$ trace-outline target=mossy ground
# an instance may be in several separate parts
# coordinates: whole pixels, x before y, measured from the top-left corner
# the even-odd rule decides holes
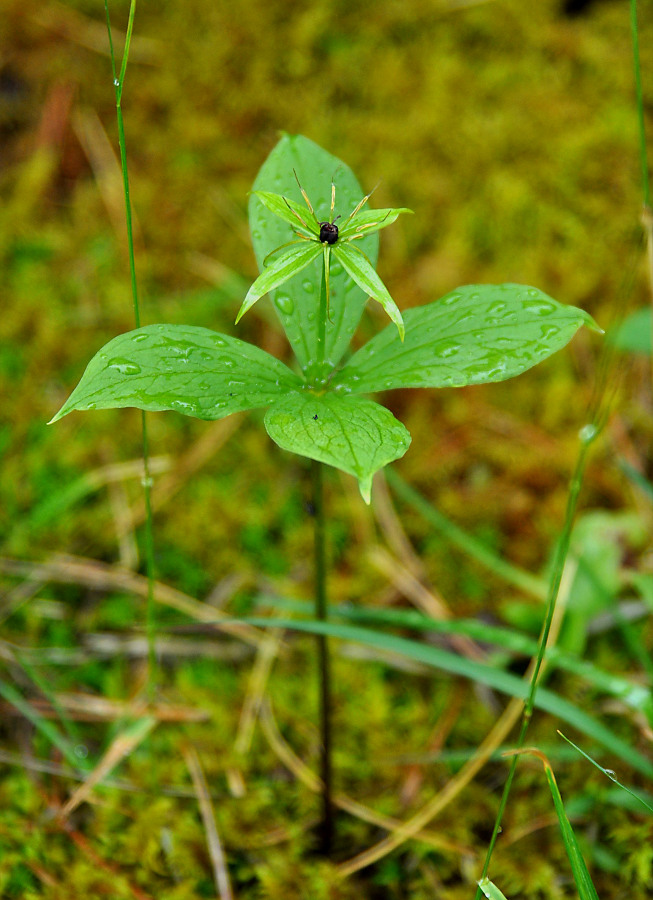
[[[559,300],[586,308],[603,326],[648,296],[637,234],[641,194],[627,5],[605,0],[574,21],[562,17],[558,0],[453,3],[419,0],[301,4],[255,0],[236,3],[140,3],[124,100],[143,322],[183,322],[235,333],[233,319],[256,268],[246,229],[247,190],[280,131],[305,134],[348,162],[368,190],[381,178],[375,204],[410,206],[416,213],[382,235],[380,272],[401,307],[432,301],[461,283],[511,281],[534,284]],[[139,538],[125,522],[142,501],[139,479],[113,476],[111,467],[140,456],[140,414],[126,410],[71,416],[49,429],[46,425],[102,342],[133,326],[111,81],[101,1],[7,0],[0,11],[0,243],[2,296],[0,375],[2,389],[0,517],[5,557],[39,563],[59,553],[139,568]],[[470,898],[491,828],[506,764],[492,761],[431,825],[449,849],[413,842],[345,881],[311,852],[318,800],[281,761],[258,725],[244,761],[233,748],[255,654],[239,639],[168,631],[194,619],[162,606],[156,609],[164,650],[156,686],[159,703],[205,713],[203,721],[162,721],[113,774],[136,789],[101,788],[62,825],[56,816],[76,782],[32,767],[31,757],[62,764],[57,751],[15,709],[3,708],[0,801],[0,893],[8,898],[147,897],[169,900],[215,896],[205,834],[183,753],[190,743],[198,750],[208,779],[236,898]],[[534,573],[544,570],[563,520],[569,479],[596,372],[598,338],[581,333],[567,350],[514,382],[454,391],[395,392],[386,401],[413,433],[413,446],[396,469],[441,510],[504,557]],[[152,452],[166,470],[154,486],[157,578],[197,598],[213,597],[229,614],[247,614],[259,590],[309,597],[312,535],[307,467],[270,445],[257,414],[239,420],[232,432],[167,413],[149,416]],[[446,720],[451,722],[444,749],[474,753],[505,704],[445,675],[412,671],[335,646],[335,765],[338,789],[384,814],[406,819],[445,785],[462,762],[423,761]],[[143,631],[144,599],[113,584],[31,582],[7,575],[3,626],[5,679],[33,700],[75,692],[123,702],[143,686],[145,659],[121,641]],[[553,720],[537,715],[529,741],[548,747],[602,900],[642,899],[651,895],[651,820],[622,809],[597,771],[562,754]],[[558,898],[575,895],[542,771],[526,762],[519,769],[492,874],[508,898]],[[402,520],[426,573],[456,616],[483,616],[535,629],[541,610],[446,544],[415,512],[403,507]],[[633,510],[646,527],[651,511],[618,471],[616,456],[644,462],[651,435],[648,369],[626,361],[614,418],[588,470],[583,497],[586,508]],[[368,555],[381,534],[372,511],[363,508],[353,481],[331,473],[327,478],[332,601],[405,604]],[[309,766],[317,768],[313,642],[287,635],[266,690],[285,739]],[[646,727],[569,676],[556,675],[552,686],[645,748]],[[614,630],[588,640],[586,653],[604,668],[641,677],[641,664]],[[266,301],[239,326],[238,334],[288,361],[289,349]],[[124,725],[116,713],[91,722],[68,719],[74,741],[96,761]],[[382,830],[342,812],[336,857],[346,859],[382,838]],[[647,111],[653,102],[653,9],[643,2],[641,43]],[[647,542],[621,537],[620,567],[646,570]],[[235,798],[227,774],[239,764],[247,791]],[[128,2],[110,3],[115,29],[125,29]],[[651,651],[651,626],[635,625],[635,645]],[[367,337],[382,323],[373,306],[360,331]],[[98,634],[114,638],[110,651],[100,652]],[[618,773],[630,784],[642,781],[628,770]]]

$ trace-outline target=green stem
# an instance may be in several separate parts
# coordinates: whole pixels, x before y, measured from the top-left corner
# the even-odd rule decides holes
[[[113,79],[116,101],[117,122],[125,207],[129,263],[134,314],[136,328],[140,328],[140,313],[134,250],[132,213],[128,173],[124,124],[122,109],[122,95],[133,29],[136,5],[136,0],[131,0],[120,75],[117,74],[111,26],[108,5],[108,0],[105,0],[105,8]],[[152,481],[149,460],[149,442],[146,413],[142,411],[141,416],[142,430],[143,464],[144,469],[143,480],[146,513],[145,530],[145,552],[148,587],[146,620],[147,624],[149,673],[148,681],[151,697],[154,691],[154,678],[156,667],[155,641],[156,629],[154,603],[154,549],[151,495]]]
[[[326,244],[324,247],[320,299],[318,315],[318,343],[317,347],[318,363],[323,364],[325,359],[326,347],[326,322],[328,313],[329,269],[329,248]]]
[[[547,599],[545,620],[540,639],[528,696],[526,701],[519,733],[515,747],[518,751],[523,748],[534,708],[539,676],[553,619],[558,593],[570,543],[571,533],[589,450],[600,430],[594,425],[587,425],[581,431],[581,445],[571,482],[562,534],[557,547]],[[515,755],[512,759],[508,775],[501,798],[493,831],[487,851],[482,873],[481,880],[487,876],[493,852],[500,830],[519,756]],[[480,900],[482,892],[479,886],[476,893],[476,900]]]
[[[331,760],[331,704],[330,661],[328,644],[326,635],[317,635],[317,641],[320,693],[321,770],[323,786],[322,802],[323,806],[320,834],[320,852],[325,856],[330,856],[333,842],[332,765]],[[326,590],[326,560],[325,523],[323,499],[323,480],[322,476],[323,464],[318,461],[312,460],[313,502],[315,522],[314,541],[315,569],[315,616],[318,621],[328,621],[328,604]]]

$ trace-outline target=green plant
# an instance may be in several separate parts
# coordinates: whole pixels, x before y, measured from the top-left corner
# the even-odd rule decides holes
[[[389,410],[363,395],[395,388],[460,386],[503,380],[518,375],[563,347],[583,324],[600,331],[589,314],[560,304],[535,288],[513,284],[464,286],[435,302],[401,313],[373,269],[378,253],[378,230],[394,221],[404,209],[362,210],[366,200],[350,168],[303,136],[283,136],[256,177],[249,212],[252,237],[261,274],[247,294],[237,319],[268,291],[297,359],[298,371],[294,371],[264,351],[244,341],[200,327],[160,324],[143,327],[114,338],[93,357],[77,387],[52,421],[56,421],[72,411],[132,406],[145,410],[173,410],[202,419],[219,419],[237,411],[266,407],[265,424],[268,434],[282,448],[314,460],[315,551],[317,619],[327,619],[324,515],[320,463],[327,463],[357,477],[364,501],[370,502],[373,473],[407,452],[411,435]],[[329,679],[326,634],[318,636],[321,662],[324,805],[323,847],[330,844],[330,779]],[[381,303],[394,322],[341,364],[370,294]],[[339,233],[334,219],[336,195],[347,214]],[[329,220],[320,221],[314,211],[329,211]],[[303,197],[310,214],[300,205]]]
[[[504,380],[527,370],[565,345],[583,323],[599,331],[591,317],[580,309],[561,305],[537,289],[520,285],[469,285],[458,289],[436,302],[406,311],[402,319],[391,301],[381,294],[379,277],[357,274],[357,284],[340,264],[343,253],[313,242],[309,248],[286,252],[284,272],[279,273],[278,260],[269,269],[277,274],[266,283],[267,270],[253,285],[238,317],[268,289],[301,369],[299,375],[261,349],[236,338],[196,326],[160,324],[141,327],[113,339],[92,358],[79,384],[51,422],[77,410],[132,406],[151,411],[173,410],[205,420],[217,420],[237,411],[266,407],[265,426],[271,438],[282,448],[341,469],[357,478],[363,498],[369,503],[373,473],[404,454],[411,440],[407,430],[383,407],[361,396],[394,388],[459,386]],[[283,136],[260,171],[250,205],[250,222],[255,252],[262,270],[265,258],[293,239],[294,169],[319,208],[328,207],[332,181],[326,173],[337,170],[334,179],[344,205],[357,207],[362,197],[353,173],[341,162],[304,137]],[[364,310],[367,297],[359,285],[383,299],[398,327],[385,329],[338,367]],[[379,248],[374,231],[394,220],[401,210],[369,210],[364,219],[365,234],[359,243],[373,263]],[[315,262],[330,250],[337,257],[329,277],[331,322],[326,313],[326,275],[323,258],[316,269]],[[280,196],[264,190],[269,186],[281,187],[289,207]],[[310,276],[299,282],[294,276],[311,265]],[[357,218],[350,218],[350,228],[357,226]]]

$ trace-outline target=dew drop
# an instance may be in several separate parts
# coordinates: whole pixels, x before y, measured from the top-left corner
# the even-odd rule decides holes
[[[523,309],[536,315],[543,316],[549,315],[554,312],[554,305],[550,302],[545,300],[541,300],[527,300],[523,302]]]
[[[291,315],[294,311],[294,302],[290,296],[286,294],[278,294],[275,299],[275,303],[280,312],[285,315]]]
[[[311,294],[315,293],[315,288],[314,283],[307,279],[303,281],[302,286],[305,292]]]
[[[542,338],[546,340],[552,338],[559,333],[560,330],[559,327],[552,325],[542,325],[540,328],[540,333]]]
[[[442,358],[447,358],[452,356],[461,351],[461,346],[459,343],[452,341],[441,341],[433,348],[436,356]]]
[[[147,334],[140,333],[133,336],[132,339],[135,342],[141,342],[147,340],[149,336],[148,334]]]
[[[116,369],[120,374],[127,375],[131,375],[141,373],[141,367],[134,363],[124,358],[116,357],[109,361],[107,368]]]
[[[193,412],[197,410],[197,405],[193,403],[185,401],[175,399],[170,402],[171,408],[180,410],[181,411],[189,411]]]
[[[588,424],[579,430],[579,438],[583,444],[588,444],[597,436],[598,432],[597,427],[593,424]]]

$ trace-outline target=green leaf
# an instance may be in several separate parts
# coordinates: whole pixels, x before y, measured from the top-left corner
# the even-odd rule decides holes
[[[332,246],[332,252],[335,258],[339,260],[345,269],[358,285],[370,296],[379,302],[397,327],[400,340],[403,341],[405,331],[403,319],[399,310],[387,289],[366,257],[360,250],[350,244],[338,242]]]
[[[407,208],[389,208],[384,209],[363,209],[347,224],[342,226],[339,231],[339,239],[358,233],[371,234],[395,222],[399,215],[403,213],[407,213],[412,214],[413,211]]]
[[[259,298],[285,282],[304,269],[314,260],[324,252],[321,244],[312,242],[306,243],[302,241],[300,246],[295,246],[288,249],[263,269],[262,273],[251,286],[235,320],[237,324],[244,314]]]
[[[306,223],[307,230],[319,237],[319,230],[314,216],[307,207],[281,195],[265,191],[253,191],[252,194],[258,198],[271,212],[288,223],[295,229],[302,227],[302,221]]]
[[[404,426],[383,406],[362,398],[340,397],[330,394],[316,395],[309,391],[290,394],[277,402],[266,412],[265,425],[269,435],[281,448],[334,466],[358,478],[360,491],[366,503],[370,502],[371,484],[374,473],[388,463],[403,456],[410,443],[410,435]]]
[[[55,422],[74,410],[100,409],[132,406],[145,410],[173,410],[202,419],[219,419],[235,412],[269,405],[290,390],[301,386],[302,381],[281,362],[257,347],[232,337],[199,327],[175,325],[150,325],[118,336],[105,345],[91,360],[80,382],[66,402],[51,421]]]
[[[336,185],[336,212],[346,217],[363,198],[363,192],[351,169],[340,160],[303,136],[284,135],[268,157],[258,174],[253,187],[255,191],[275,192],[303,206],[303,200],[293,170],[310,199],[318,219],[327,220],[330,215],[332,178]],[[308,268],[304,278],[294,279],[271,292],[271,299],[295,354],[304,372],[317,364],[319,335],[317,312],[320,298],[321,260],[317,260]],[[330,276],[330,320],[326,324],[326,344],[324,356],[329,371],[341,359],[359,323],[367,298],[340,265],[332,265]],[[249,206],[249,219],[256,259],[262,271],[264,258],[278,247],[295,238],[293,225],[277,217],[253,194]],[[374,265],[378,254],[378,235],[372,234],[357,241]]]
[[[471,285],[459,288],[437,302],[404,311],[403,315],[406,328],[405,342],[401,343],[392,327],[388,327],[359,350],[335,378],[334,385],[350,392],[365,393],[397,388],[462,386],[504,380],[525,371],[565,346],[582,325],[601,331],[588,313],[574,307],[561,305],[536,288],[513,284],[497,285]]]
[[[508,900],[497,886],[486,877],[478,882],[480,889],[488,900]]]

